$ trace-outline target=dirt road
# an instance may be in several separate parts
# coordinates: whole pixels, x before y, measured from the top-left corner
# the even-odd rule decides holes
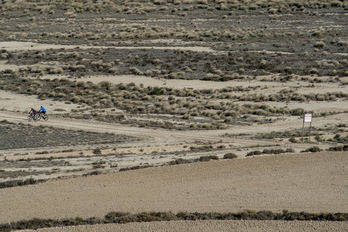
[[[222,130],[194,131],[181,131],[157,129],[144,128],[125,126],[118,124],[113,124],[69,119],[69,120],[56,117],[51,117],[48,122],[31,123],[31,125],[47,125],[60,128],[73,129],[79,130],[79,129],[103,133],[107,132],[135,136],[143,139],[136,145],[133,141],[131,146],[161,145],[165,144],[167,145],[190,144],[198,141],[218,143],[224,143],[236,148],[253,146],[262,144],[264,146],[286,146],[291,147],[296,151],[300,151],[305,149],[312,144],[292,144],[286,141],[259,140],[257,139],[247,140],[243,138],[229,137],[223,135],[228,134],[234,135],[243,134],[255,135],[258,133],[268,133],[272,131],[297,130],[301,131],[301,124],[302,120],[298,117],[288,117],[283,120],[275,122],[269,125],[265,124],[249,126],[235,126],[228,129]],[[338,115],[334,115],[324,118],[319,118],[315,119],[315,126],[322,127],[326,125],[336,125],[346,118],[347,113],[343,113]],[[19,113],[0,111],[0,119],[5,119],[11,122],[22,123],[28,123],[26,120],[26,115]],[[127,146],[131,144],[123,144]]]

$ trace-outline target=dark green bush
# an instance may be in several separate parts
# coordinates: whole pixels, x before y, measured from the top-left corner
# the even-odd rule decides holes
[[[344,146],[340,146],[332,147],[328,148],[327,151],[348,151],[348,145],[342,145]]]
[[[235,154],[233,153],[226,153],[223,158],[224,159],[231,159],[239,157]]]
[[[101,149],[98,147],[94,149],[93,152],[95,155],[100,155],[101,153]]]
[[[329,151],[343,151],[343,146],[338,146],[334,147],[330,147],[326,150]]]
[[[251,156],[260,155],[263,153],[260,151],[252,151],[246,154],[248,155],[245,156]]]
[[[299,116],[303,115],[304,111],[304,109],[302,108],[298,108],[290,110],[290,114],[294,116]]]
[[[303,151],[305,152],[319,152],[323,150],[321,149],[317,146],[314,146],[309,148],[305,150]]]
[[[294,152],[294,149],[290,148],[285,149],[287,150],[279,149],[265,149],[261,152],[262,151],[253,151],[249,152],[246,156],[251,156],[265,154],[277,154],[286,153],[290,153]]]
[[[181,158],[177,159],[173,161],[170,161],[169,164],[170,165],[182,164],[186,163],[190,163],[193,161],[183,159]]]
[[[199,159],[200,162],[204,162],[209,161],[212,159],[214,160],[218,160],[218,157],[216,156],[201,156]]]
[[[262,153],[265,154],[277,154],[284,153],[287,152],[282,149],[264,149]]]
[[[211,157],[210,159],[210,156],[201,156],[199,159],[199,161],[203,162],[210,161]]]

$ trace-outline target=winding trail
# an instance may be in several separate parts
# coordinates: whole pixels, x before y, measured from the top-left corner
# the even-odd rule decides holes
[[[301,130],[303,120],[298,117],[289,117],[283,120],[277,121],[271,124],[266,124],[247,126],[233,126],[229,129],[219,130],[191,131],[182,131],[134,127],[117,124],[104,123],[95,121],[90,121],[70,119],[69,120],[55,117],[51,117],[48,122],[29,123],[34,126],[47,125],[59,128],[82,130],[104,133],[109,133],[122,134],[141,138],[142,140],[138,142],[132,142],[124,146],[130,145],[136,147],[152,145],[150,146],[156,146],[186,144],[205,143],[223,143],[231,145],[234,147],[271,146],[278,146],[285,143],[285,141],[255,139],[237,138],[238,134],[247,134],[251,136],[261,133],[268,133],[272,131]],[[337,115],[333,115],[326,118],[317,118],[315,122],[315,126],[334,125],[339,123],[348,116],[347,112]],[[27,123],[25,115],[18,113],[0,111],[0,120],[5,120],[17,123]],[[296,143],[290,145],[295,149],[305,149],[309,144]],[[231,137],[223,136],[230,133]]]

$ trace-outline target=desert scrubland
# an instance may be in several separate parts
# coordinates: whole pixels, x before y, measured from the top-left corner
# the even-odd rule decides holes
[[[0,231],[39,229],[45,231],[293,231],[347,231],[348,117],[348,1],[299,1],[180,0],[106,1],[24,1],[2,1],[0,11]],[[49,121],[27,121],[29,108],[38,109],[42,105],[48,109]],[[304,114],[311,114],[311,122],[304,122]]]

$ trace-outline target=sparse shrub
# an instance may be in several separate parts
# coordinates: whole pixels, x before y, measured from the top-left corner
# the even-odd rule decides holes
[[[259,9],[259,6],[256,4],[251,4],[251,6],[250,4],[248,8],[251,10],[255,10]]]
[[[135,67],[132,67],[129,69],[133,74],[138,75],[143,75],[143,72],[139,70],[139,69]]]
[[[149,95],[163,95],[165,93],[165,89],[158,87],[154,87],[149,93]]]
[[[216,147],[219,149],[225,149],[227,147],[224,145],[220,145]]]
[[[284,153],[286,152],[282,149],[264,149],[262,153],[267,154],[277,154]]]
[[[183,159],[181,158],[177,159],[173,161],[171,161],[167,164],[171,165],[182,164],[188,163],[190,163],[193,161]]]
[[[325,47],[325,43],[321,41],[319,41],[315,43],[314,46],[314,47],[319,48],[324,48]]]
[[[298,108],[290,110],[290,114],[294,116],[299,116],[303,115],[304,111],[304,109],[302,108]]]
[[[218,160],[219,159],[218,156],[217,156],[214,155],[209,157],[213,160]]]
[[[338,146],[334,147],[331,147],[326,150],[328,151],[343,151],[343,146]]]
[[[102,153],[100,148],[98,147],[94,149],[93,152],[95,155],[100,155]]]
[[[115,67],[111,67],[113,68],[109,68],[108,71],[110,73],[117,73],[118,71],[119,70]]]
[[[93,167],[93,169],[105,168],[105,166],[106,162],[102,160],[97,161],[92,163]]]
[[[44,180],[37,180],[33,178],[28,178],[30,179],[22,180],[13,180],[0,183],[0,189],[3,188],[15,187],[17,186],[30,185],[40,183],[46,181]],[[0,230],[1,232],[1,228]]]
[[[309,70],[309,73],[312,74],[317,74],[318,72],[319,71],[315,68],[313,68]]]
[[[315,140],[319,142],[323,141],[322,137],[320,135],[316,135],[314,138]]]
[[[216,156],[201,156],[199,159],[200,162],[206,162],[212,160],[210,159],[217,160],[218,160],[218,157]]]
[[[224,159],[231,159],[239,157],[235,154],[233,153],[226,153],[223,158]]]
[[[336,0],[332,0],[334,1],[330,1],[331,6],[336,7],[342,7],[343,4],[342,1]]]
[[[245,156],[251,156],[260,155],[263,153],[260,151],[252,151],[246,154],[248,155]]]
[[[303,151],[305,152],[319,152],[323,150],[321,149],[317,146],[314,146],[309,148],[305,150]]]
[[[274,8],[270,8],[269,10],[268,8],[268,13],[272,14],[276,14],[278,11],[278,9]]]
[[[195,150],[209,150],[213,148],[213,146],[211,145],[203,145],[205,146],[201,146],[195,147],[197,146],[192,146],[191,145],[190,150],[194,151]]]
[[[147,76],[151,76],[155,77],[159,75],[160,73],[161,75],[161,71],[157,69],[151,69],[146,71],[145,72],[146,77]]]
[[[89,173],[85,174],[83,174],[83,176],[87,176],[98,175],[102,174],[102,172],[98,170],[94,171],[93,171]]]
[[[284,72],[288,74],[292,74],[293,72],[292,68],[288,66],[284,68]],[[293,76],[289,76],[290,78]]]
[[[37,152],[34,154],[49,154],[49,152],[47,151],[43,151],[41,152]]]
[[[137,166],[130,167],[124,168],[122,168],[118,171],[122,172],[123,171],[135,170],[139,169],[143,169],[148,168],[153,166],[147,164],[142,166],[141,165]]]
[[[200,4],[207,5],[208,4],[208,0],[197,0],[197,3]]]
[[[337,134],[331,139],[328,140],[330,141],[334,141],[340,143],[347,143],[348,141],[348,134],[346,137],[339,135],[341,134]]]
[[[348,42],[344,41],[345,40],[341,40],[336,43],[340,46],[347,46],[348,44]],[[348,10],[348,6],[347,4],[347,8]]]

